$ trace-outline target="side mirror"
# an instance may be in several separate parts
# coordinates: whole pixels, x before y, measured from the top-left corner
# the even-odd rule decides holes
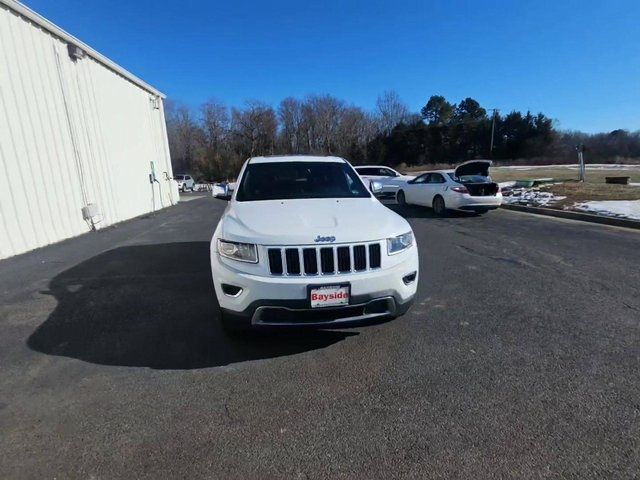
[[[372,181],[371,183],[370,181],[370,191],[375,194],[381,192],[382,190],[382,185],[381,183],[376,181]]]

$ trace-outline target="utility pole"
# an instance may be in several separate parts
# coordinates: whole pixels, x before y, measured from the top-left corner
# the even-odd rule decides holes
[[[584,159],[583,155],[585,148],[584,144],[579,144],[574,148],[576,148],[579,164],[579,168],[580,182],[585,182],[585,168]]]
[[[493,112],[492,117],[491,138],[490,142],[490,146],[489,159],[493,158],[492,157],[492,154],[494,143],[495,121],[497,112],[499,112],[499,109],[493,108],[494,109],[489,109]]]

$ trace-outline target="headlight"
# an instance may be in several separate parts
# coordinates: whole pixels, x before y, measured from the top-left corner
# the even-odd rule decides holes
[[[232,242],[219,239],[217,245],[218,252],[221,256],[235,260],[252,263],[258,263],[258,257],[256,245],[245,243]]]
[[[407,233],[394,237],[387,239],[388,254],[391,255],[398,253],[410,247],[413,243],[413,232],[407,232]]]

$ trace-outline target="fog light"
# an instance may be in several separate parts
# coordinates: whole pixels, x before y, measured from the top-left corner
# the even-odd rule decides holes
[[[416,278],[417,272],[413,272],[403,277],[403,279],[402,279],[405,285],[408,285],[414,282]]]
[[[231,297],[237,297],[241,294],[243,290],[241,287],[227,284],[222,284],[222,289],[224,294]]]

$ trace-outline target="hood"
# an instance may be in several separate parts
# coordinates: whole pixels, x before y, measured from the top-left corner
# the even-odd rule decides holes
[[[368,177],[372,180],[369,181],[375,181],[379,183],[383,186],[400,186],[411,180],[415,178],[415,176],[405,175],[401,175],[396,177]]]
[[[404,182],[415,179],[417,177],[414,175],[405,175],[403,174],[398,177],[394,177],[395,180],[399,180]]]
[[[467,175],[476,175],[489,176],[488,172],[489,168],[492,164],[492,160],[471,160],[463,163],[457,166],[455,170],[455,176],[459,177]]]
[[[411,228],[406,220],[374,199],[366,198],[334,199],[307,199],[242,202],[232,201],[221,220],[220,227],[220,237],[230,240],[265,245],[314,245],[362,242],[382,239],[408,232]],[[319,237],[335,237],[334,242],[314,242]]]
[[[389,183],[395,181],[405,182],[412,179],[417,177],[413,175],[406,175],[402,174],[396,177],[387,177],[371,175],[360,175],[361,178],[382,181]]]

